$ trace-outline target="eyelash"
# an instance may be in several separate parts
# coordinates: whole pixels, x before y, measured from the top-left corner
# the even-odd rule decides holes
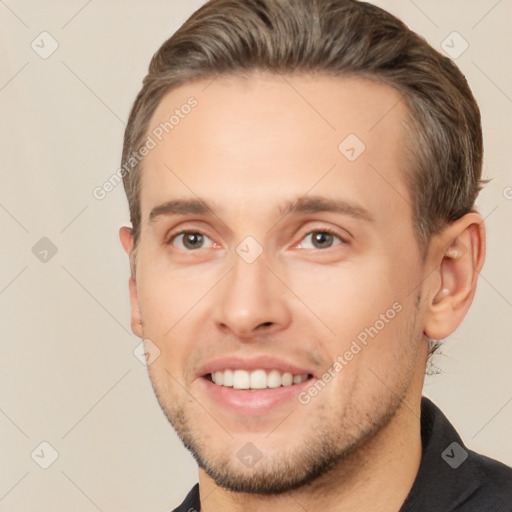
[[[333,236],[339,239],[341,243],[340,245],[348,245],[349,243],[346,237],[342,236],[334,230],[327,228],[321,227],[309,231],[304,234],[300,239],[299,243],[307,236],[316,233],[325,233]],[[185,229],[178,232],[172,234],[168,236],[165,245],[172,245],[173,242],[178,236],[188,234],[198,234],[202,235],[211,239],[208,235],[199,230]],[[324,251],[327,249],[316,249],[319,251]],[[193,250],[189,250],[185,252],[196,252]],[[329,247],[328,249],[333,248]]]

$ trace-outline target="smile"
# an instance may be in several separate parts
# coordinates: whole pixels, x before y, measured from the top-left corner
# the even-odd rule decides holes
[[[312,375],[306,374],[293,374],[289,372],[284,372],[274,369],[271,370],[259,369],[248,371],[241,369],[234,370],[226,369],[226,370],[216,371],[208,375],[209,379],[215,384],[219,386],[227,387],[238,390],[259,390],[268,388],[273,389],[281,387],[287,387],[302,383]]]

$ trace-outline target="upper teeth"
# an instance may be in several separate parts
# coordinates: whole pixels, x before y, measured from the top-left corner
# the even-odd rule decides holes
[[[241,369],[235,370],[228,369],[223,371],[218,371],[211,373],[212,381],[216,384],[221,386],[232,387],[235,389],[254,389],[277,388],[281,386],[289,386],[303,382],[308,378],[308,374],[302,374],[294,375],[288,372],[283,373],[277,370],[273,370],[267,371],[263,369],[259,369],[249,372]]]

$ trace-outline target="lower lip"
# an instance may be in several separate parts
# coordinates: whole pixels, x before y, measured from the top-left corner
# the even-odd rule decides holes
[[[288,386],[282,386],[278,388],[270,388],[259,390],[239,390],[229,387],[217,385],[206,378],[199,378],[200,384],[208,396],[209,396],[216,402],[233,413],[252,416],[262,415],[271,411],[286,403],[293,401],[298,402],[297,395],[314,381],[312,377],[301,383]]]

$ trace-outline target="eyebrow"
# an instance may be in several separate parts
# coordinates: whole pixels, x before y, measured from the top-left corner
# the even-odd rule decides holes
[[[370,211],[361,206],[349,201],[341,199],[332,199],[321,196],[310,196],[301,197],[294,201],[288,201],[282,206],[278,208],[279,214],[283,216],[290,214],[311,213],[328,212],[339,213],[353,217],[362,220],[372,222],[374,218]]]
[[[178,199],[169,201],[154,207],[149,214],[149,222],[154,222],[159,217],[165,216],[182,215],[194,214],[208,216],[214,215],[214,207],[204,200],[200,199]]]
[[[292,201],[287,201],[276,209],[281,217],[283,217],[289,214],[307,214],[323,212],[328,212],[339,213],[370,222],[374,221],[374,218],[370,211],[361,206],[349,201],[340,199],[332,199],[321,196],[304,196]],[[154,207],[149,214],[149,222],[154,222],[161,216],[188,215],[193,214],[207,216],[215,216],[216,207],[211,203],[202,199],[175,199]]]

